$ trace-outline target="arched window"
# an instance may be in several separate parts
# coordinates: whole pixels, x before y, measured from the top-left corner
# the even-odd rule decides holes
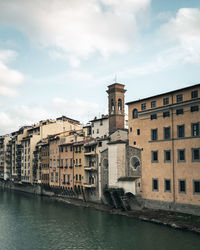
[[[133,119],[138,118],[138,110],[136,109],[134,109],[132,113],[132,117]]]
[[[121,115],[122,112],[122,100],[120,99],[118,99],[118,110]]]
[[[115,113],[114,112],[114,102],[112,98],[111,100],[111,114]]]

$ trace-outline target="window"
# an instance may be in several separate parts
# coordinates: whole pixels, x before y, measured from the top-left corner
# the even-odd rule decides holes
[[[81,157],[79,160],[79,165],[81,165]]]
[[[151,104],[151,108],[157,107],[156,106],[156,101],[152,101]]]
[[[57,162],[57,166],[59,169],[60,165],[60,160],[58,158]]]
[[[81,179],[81,175],[79,175],[79,181],[81,181],[82,177]]]
[[[196,91],[192,91],[191,94],[191,98],[194,99],[192,98],[197,98],[198,96],[198,90],[194,90]]]
[[[140,135],[140,129],[137,129],[137,135]]]
[[[58,172],[56,172],[56,176],[55,177],[56,183],[58,183]]]
[[[176,115],[180,115],[183,114],[183,109],[177,109],[176,111]]]
[[[71,145],[70,147],[70,151],[73,151],[73,147]]]
[[[191,112],[196,112],[200,109],[199,108],[198,106],[191,106]]]
[[[164,153],[164,161],[166,162],[170,162],[171,160],[171,150],[165,150]]]
[[[179,180],[179,193],[186,193],[186,180]]]
[[[152,116],[151,114],[151,120],[157,119],[157,114],[153,114]]]
[[[185,149],[178,149],[178,162],[185,161]]]
[[[152,162],[158,162],[158,151],[152,151]]]
[[[52,171],[51,176],[51,182],[55,181],[54,180],[54,173]]]
[[[144,104],[141,104],[141,110],[146,110],[146,103],[142,103]]]
[[[193,190],[194,194],[200,194],[200,180],[194,180],[193,183]]]
[[[182,94],[178,94],[177,96],[176,94],[176,100],[177,102],[181,102],[183,99],[183,95]]]
[[[99,129],[97,129],[97,135],[99,133]]]
[[[65,167],[68,167],[68,159],[66,157],[65,162]]]
[[[178,125],[177,128],[177,134],[178,132],[177,136],[180,138],[185,136],[185,126],[183,125]]]
[[[132,113],[132,118],[134,119],[138,118],[138,110],[136,109],[134,109]]]
[[[70,184],[70,174],[68,174],[67,177],[67,184]]]
[[[68,147],[66,145],[65,147],[65,152],[69,151],[68,150]]]
[[[192,148],[192,161],[200,161],[200,148]]]
[[[114,102],[112,98],[111,101],[111,114],[114,114]]]
[[[60,152],[63,152],[63,146],[60,146]]]
[[[168,105],[169,103],[169,98],[167,97],[165,98],[163,98],[163,105]]]
[[[163,113],[163,118],[168,117],[170,116],[170,112],[168,111],[164,112]]]
[[[122,112],[122,100],[120,99],[118,99],[118,111],[120,115]]]
[[[130,132],[132,132],[132,127],[130,127]]]
[[[191,128],[192,136],[199,136],[199,123],[193,123],[192,125],[191,123]]]
[[[70,158],[70,167],[74,166],[73,165],[73,160],[74,159]]]
[[[170,127],[164,127],[164,139],[170,139],[171,135],[170,134]]]
[[[158,183],[158,179],[152,179],[152,190],[154,191],[158,191],[159,189]]]
[[[151,132],[151,140],[155,141],[156,140],[158,139],[158,130],[156,129],[152,129]]]
[[[103,124],[103,120],[100,120],[100,126],[104,125]]]
[[[76,181],[78,181],[78,174],[76,174]]]
[[[165,179],[165,192],[171,192],[171,180],[169,179]]]

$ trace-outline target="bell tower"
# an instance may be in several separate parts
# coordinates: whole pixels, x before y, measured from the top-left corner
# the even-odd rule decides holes
[[[109,134],[113,133],[114,132],[118,129],[124,129],[124,119],[125,115],[124,106],[124,95],[126,91],[124,88],[125,85],[123,85],[119,83],[115,83],[113,84],[108,86],[108,91],[107,89],[108,97],[108,104],[109,124]]]

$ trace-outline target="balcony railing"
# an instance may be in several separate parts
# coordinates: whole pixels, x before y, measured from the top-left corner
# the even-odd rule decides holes
[[[84,183],[84,187],[87,188],[96,188],[96,184],[92,183],[94,184],[90,183]]]
[[[94,171],[97,170],[96,166],[84,166],[84,170],[90,171]]]

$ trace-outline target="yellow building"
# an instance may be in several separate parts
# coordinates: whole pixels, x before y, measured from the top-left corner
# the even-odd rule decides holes
[[[129,112],[129,142],[131,146],[137,147],[142,149],[142,196],[147,206],[161,208],[173,208],[185,211],[188,209],[199,209],[200,203],[200,134],[199,130],[200,122],[200,114],[199,110],[200,98],[200,84],[162,94],[127,103]]]

